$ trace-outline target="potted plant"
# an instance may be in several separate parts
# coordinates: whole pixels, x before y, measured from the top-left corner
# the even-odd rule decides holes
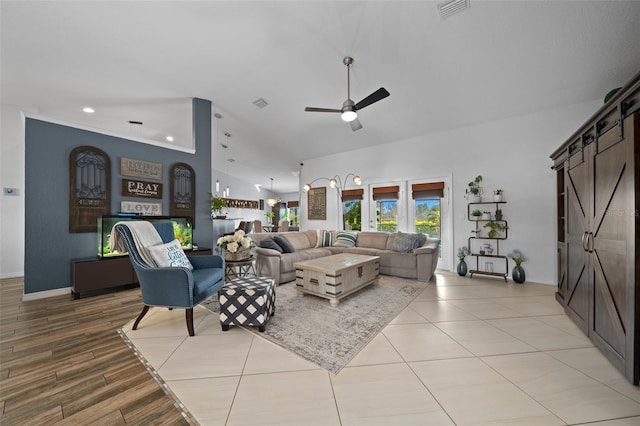
[[[483,179],[481,175],[478,175],[473,181],[469,182],[468,186],[465,192],[466,194],[466,198],[472,203],[477,203],[481,202],[481,197],[483,189],[480,185]]]
[[[211,196],[211,207],[212,217],[217,218],[226,218],[226,215],[223,214],[223,210],[226,206],[226,200],[223,198],[215,196]]]
[[[512,272],[512,278],[514,282],[519,283],[524,283],[526,277],[524,269],[521,267],[521,263],[526,262],[527,258],[518,250],[514,250],[506,256],[513,260],[516,264]]]
[[[495,214],[495,220],[499,220],[498,221],[502,220],[502,210],[500,209],[496,209]]]
[[[501,202],[503,199],[503,189],[496,189],[492,192],[494,192],[494,202]]]
[[[469,255],[470,251],[468,247],[464,246],[458,249],[458,251],[457,255],[459,259],[459,263],[457,266],[457,273],[461,276],[465,276],[468,270],[467,267],[465,260],[465,257]]]
[[[275,216],[275,213],[272,211],[267,211],[265,214],[269,223],[273,223],[272,222]]]
[[[500,232],[504,232],[508,229],[507,225],[501,222],[490,221],[484,225],[484,228],[488,228],[489,230],[488,234],[488,238],[498,238]]]
[[[483,211],[482,213],[481,220],[491,220],[491,213],[488,211]]]
[[[480,218],[482,215],[482,211],[478,209],[476,209],[471,212],[471,220],[480,220]]]

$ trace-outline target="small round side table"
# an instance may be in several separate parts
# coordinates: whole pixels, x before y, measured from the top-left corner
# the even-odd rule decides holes
[[[255,258],[251,257],[243,260],[231,261],[225,260],[225,280],[230,280],[234,278],[252,276],[256,276],[256,273],[254,265]]]

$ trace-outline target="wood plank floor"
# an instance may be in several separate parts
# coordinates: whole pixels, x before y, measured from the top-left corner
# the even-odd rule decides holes
[[[166,424],[185,425],[190,424],[117,333],[118,329],[137,316],[142,306],[139,288],[95,295],[75,301],[71,294],[32,301],[22,301],[23,279],[2,279],[0,283],[0,400],[1,408],[0,425],[85,424],[117,425],[122,424]]]

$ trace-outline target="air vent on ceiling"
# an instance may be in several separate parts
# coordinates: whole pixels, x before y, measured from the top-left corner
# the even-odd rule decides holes
[[[269,104],[262,98],[255,100],[253,103],[256,107],[261,108],[263,108],[267,106]]]
[[[449,0],[451,1],[446,1],[438,4],[437,6],[441,17],[441,19],[445,19],[470,7],[470,0]]]

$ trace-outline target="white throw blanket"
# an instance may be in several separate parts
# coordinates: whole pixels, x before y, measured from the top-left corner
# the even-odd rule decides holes
[[[116,225],[123,225],[129,228],[138,252],[139,252],[143,260],[150,266],[157,265],[148,251],[147,247],[158,245],[163,243],[161,238],[154,226],[150,222],[143,220],[137,220],[135,221],[125,221],[117,222],[112,229],[110,240],[110,250],[122,253],[127,251],[123,237],[114,229]]]

